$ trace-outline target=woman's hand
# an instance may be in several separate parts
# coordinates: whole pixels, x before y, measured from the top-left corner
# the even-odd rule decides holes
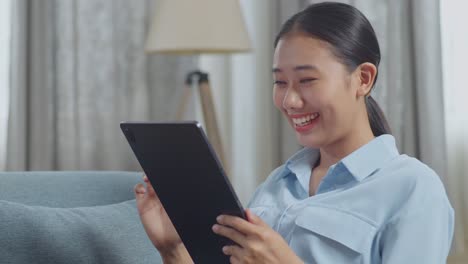
[[[219,224],[214,224],[213,229],[214,233],[227,237],[239,245],[232,245],[224,246],[222,250],[227,255],[231,255],[230,260],[232,264],[243,263],[254,263],[258,264],[263,263],[273,264],[278,263],[304,263],[289,247],[282,237],[248,209],[246,211],[247,221],[239,217],[226,215],[222,215],[217,219]]]
[[[146,232],[153,244],[159,251],[163,259],[165,259],[164,263],[185,263],[192,262],[190,257],[178,234],[175,229],[166,212],[152,186],[146,176],[143,177],[145,184],[146,182],[146,187],[141,183],[136,185],[134,189],[140,218]]]

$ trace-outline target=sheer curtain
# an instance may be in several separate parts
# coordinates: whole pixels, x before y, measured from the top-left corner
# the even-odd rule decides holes
[[[6,143],[8,115],[9,97],[9,89],[10,85],[9,81],[10,49],[10,40],[11,18],[11,0],[5,0],[0,2],[0,32],[3,32],[0,35],[0,171],[5,169],[6,153]]]
[[[71,1],[53,0],[33,1],[19,0],[14,2],[14,21],[12,57],[12,81],[8,144],[7,169],[12,170],[139,170],[138,165],[120,131],[119,122],[127,120],[141,121],[148,120],[174,120],[178,102],[182,91],[185,73],[194,66],[196,59],[191,57],[160,56],[144,54],[144,47],[149,19],[153,13],[154,3],[150,0],[89,0]]]
[[[468,188],[468,181],[466,177],[468,169],[468,105],[466,101],[468,94],[465,69],[468,58],[468,34],[460,34],[459,27],[468,24],[468,19],[464,11],[468,8],[468,2],[441,1],[441,21],[443,56],[443,66],[445,109],[445,121],[448,162],[448,179],[449,193],[456,212],[456,226],[454,252],[460,259],[463,263],[467,263],[468,259],[468,194],[466,191]]]

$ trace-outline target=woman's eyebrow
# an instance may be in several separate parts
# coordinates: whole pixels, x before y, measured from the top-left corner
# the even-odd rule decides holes
[[[316,66],[312,65],[300,65],[295,67],[294,66],[294,71],[310,70],[314,70],[316,71],[319,69]]]
[[[314,70],[316,71],[319,69],[316,66],[307,64],[305,65],[299,65],[294,67],[293,70],[296,71],[310,70]],[[279,73],[283,71],[279,68],[275,68],[275,66],[272,70],[273,73]]]

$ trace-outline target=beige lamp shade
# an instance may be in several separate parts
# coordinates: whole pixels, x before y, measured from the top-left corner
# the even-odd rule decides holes
[[[250,42],[238,0],[158,0],[153,20],[150,29],[145,48],[146,52],[171,53],[186,53],[190,54],[209,53],[228,53],[250,51]]]

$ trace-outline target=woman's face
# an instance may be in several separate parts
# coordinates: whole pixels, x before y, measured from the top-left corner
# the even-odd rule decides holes
[[[274,99],[275,105],[285,116],[296,133],[297,139],[302,146],[320,148],[340,141],[352,132],[356,119],[360,110],[358,99],[356,94],[359,78],[349,71],[343,63],[332,53],[330,44],[303,34],[294,34],[283,37],[278,43],[273,57]]]

